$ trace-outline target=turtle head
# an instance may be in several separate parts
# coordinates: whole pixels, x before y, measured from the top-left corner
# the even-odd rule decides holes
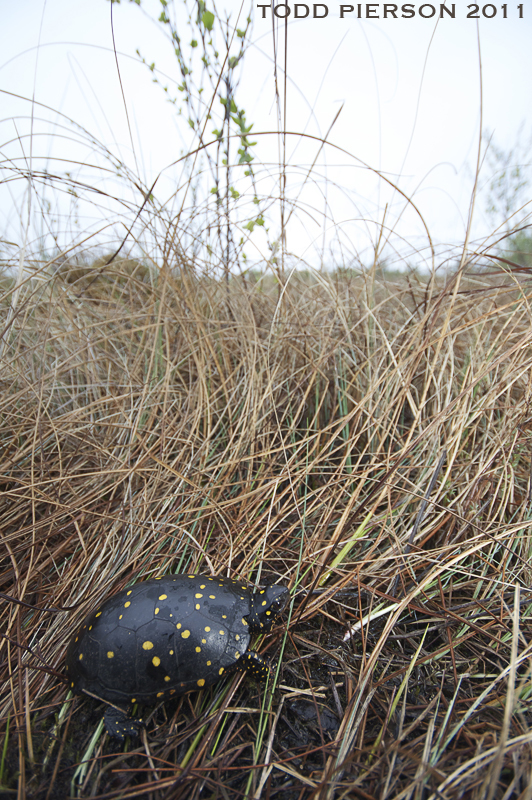
[[[269,632],[272,627],[284,610],[288,602],[289,596],[289,590],[285,587],[277,585],[272,585],[256,592],[251,596],[250,613],[246,616],[251,634],[264,633]]]

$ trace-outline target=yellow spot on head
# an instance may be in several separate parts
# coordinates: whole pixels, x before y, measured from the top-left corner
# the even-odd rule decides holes
[[[112,659],[114,656],[114,652],[112,651],[108,651],[107,653],[107,657],[110,659]]]
[[[158,656],[154,656],[152,659],[152,661],[153,665],[157,667],[158,666],[160,665],[160,659]]]
[[[203,679],[199,679],[197,682],[198,687],[202,688],[205,684],[205,680]]]
[[[189,638],[190,634],[190,631],[188,630],[184,630],[181,634],[182,638],[186,639]]]
[[[158,599],[162,601],[163,600],[167,599],[167,595],[166,594],[162,594]]]
[[[143,649],[146,650],[151,650],[153,647],[154,646],[152,642],[150,641],[145,641],[142,645]]]

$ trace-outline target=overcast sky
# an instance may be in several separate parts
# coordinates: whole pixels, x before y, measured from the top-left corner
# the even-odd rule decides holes
[[[338,258],[367,257],[381,230],[392,231],[390,253],[416,251],[426,256],[427,230],[435,243],[452,246],[463,241],[472,193],[481,126],[501,149],[515,147],[520,127],[522,145],[532,133],[532,9],[530,0],[518,3],[480,5],[478,20],[465,18],[476,7],[463,1],[455,3],[456,18],[429,18],[430,4],[412,3],[414,18],[391,18],[383,19],[386,3],[373,3],[369,11],[377,17],[357,19],[356,10],[341,20],[339,2],[322,3],[317,12],[328,16],[304,19],[288,18],[287,130],[323,138],[327,132],[329,145],[291,135],[287,140],[288,196],[298,204],[289,222],[287,241],[290,252],[314,264],[326,259],[332,245]],[[183,183],[182,165],[172,166],[192,142],[190,130],[153,78],[156,74],[172,91],[181,80],[172,51],[159,29],[136,5],[123,1],[112,8],[122,90],[113,49],[109,0],[0,0],[0,85],[2,100],[0,135],[3,171],[0,189],[0,235],[17,245],[23,241],[28,209],[26,186],[12,169],[32,162],[35,169],[66,170],[106,191],[103,146],[148,187],[161,172],[156,191],[161,204],[172,197]],[[265,15],[255,6],[252,46],[235,72],[240,81],[236,98],[256,132],[277,130],[271,11]],[[42,212],[41,235],[50,227],[44,216],[56,212],[55,225],[63,244],[89,231],[103,237],[111,215],[129,212],[101,199],[90,210],[79,206],[80,219],[70,208],[68,224],[52,189],[35,189],[31,213]],[[274,135],[254,137],[259,192],[269,195],[278,192],[278,141]],[[494,174],[485,168],[481,171],[472,239],[480,243],[495,223],[486,217],[484,188]],[[269,233],[253,232],[248,253],[253,259],[268,256],[267,242],[278,236],[279,213],[272,207]],[[236,26],[243,28],[249,6],[233,0],[211,6],[221,14],[225,8]],[[278,79],[282,82],[284,22],[278,18]],[[132,184],[120,189],[124,202],[139,205],[140,192]],[[144,0],[143,7],[157,16],[162,8],[158,0]],[[152,74],[135,54],[136,48],[158,71]],[[410,198],[415,207],[374,171],[378,171]],[[31,97],[53,111],[35,105],[31,123]],[[30,236],[34,243],[39,232],[34,223]],[[95,173],[78,164],[96,164]]]

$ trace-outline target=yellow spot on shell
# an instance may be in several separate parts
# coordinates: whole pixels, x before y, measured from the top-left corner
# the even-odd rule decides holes
[[[143,649],[146,650],[151,650],[154,646],[152,642],[150,641],[145,641],[142,645]]]
[[[207,642],[207,640],[203,638],[202,641],[201,639],[202,644],[206,644]]]
[[[223,630],[221,630],[219,631],[220,635],[225,635],[225,631]]]
[[[154,612],[156,616],[158,614],[160,609],[157,607],[156,609],[155,607],[155,612]]]
[[[203,596],[203,594],[201,593],[196,593],[195,596],[197,599],[201,599]]]
[[[174,653],[173,649],[172,648],[169,652],[170,655],[173,655]]]
[[[79,657],[80,662],[83,658],[83,653],[80,653],[79,656]]]
[[[167,599],[167,595],[166,594],[162,594],[158,599],[162,601],[163,600]]]
[[[126,596],[129,596],[130,595],[132,590],[128,590],[130,591],[127,591]]]
[[[184,630],[181,634],[182,638],[187,639],[190,635],[190,631],[188,630]]]
[[[120,621],[123,617],[122,613],[120,616],[119,614],[119,619]]]
[[[214,600],[215,598],[216,600],[215,596],[216,595],[209,595],[209,598]]]
[[[136,703],[136,698],[131,698],[131,703]]]
[[[196,610],[200,610],[201,607],[200,604],[196,604],[195,606]]]
[[[235,640],[238,641],[240,640],[240,635],[238,634],[235,635]]]
[[[205,684],[205,680],[203,679],[199,679],[197,682],[198,687],[202,688]]]
[[[101,614],[101,612],[97,612],[99,613],[96,613],[95,618],[99,617]]]
[[[244,626],[248,626],[248,622],[244,619],[246,618],[242,618],[242,623]]]
[[[114,656],[114,652],[112,651],[108,651],[107,653],[107,657],[110,659],[112,659]]]
[[[219,675],[222,675],[224,671],[224,667],[221,667],[219,670]]]
[[[164,692],[160,692],[156,694],[157,698],[163,697],[164,696]]]
[[[207,660],[207,666],[211,666],[212,664],[213,663],[209,660],[208,662]]]
[[[176,627],[178,630],[181,629],[182,625],[181,623],[178,623],[177,622]]]
[[[93,626],[91,626],[93,625],[89,626],[88,630],[90,631],[90,629],[91,631]]]
[[[127,608],[131,605],[130,601],[127,601],[124,605],[125,608]]]
[[[170,676],[165,676],[164,678],[165,682],[169,682],[171,680]]]
[[[157,667],[158,666],[160,665],[160,659],[158,656],[154,656],[152,659],[152,661],[153,665]]]
[[[210,632],[211,630],[212,629],[208,626],[206,626],[205,629],[206,632]]]
[[[197,646],[195,649],[195,650],[197,653],[201,652],[201,647]]]

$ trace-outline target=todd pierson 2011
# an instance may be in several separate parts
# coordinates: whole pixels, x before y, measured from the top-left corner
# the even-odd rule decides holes
[[[336,10],[340,19],[394,19],[420,17],[424,19],[443,18],[457,18],[456,3],[440,4],[424,3],[420,4],[406,3],[399,5],[395,3],[357,3],[335,5],[332,16],[336,16]],[[261,10],[261,18],[266,19],[268,11],[273,13],[275,17],[283,19],[290,17],[297,19],[322,19],[329,16],[329,5],[322,3],[296,3],[292,4],[284,3],[271,4],[257,3],[256,7]],[[524,3],[516,5],[505,3],[499,6],[491,3],[481,5],[473,3],[459,9],[460,14],[466,18],[477,19],[481,18],[490,19],[497,17],[507,19],[512,10],[517,13],[518,18],[523,18]]]

